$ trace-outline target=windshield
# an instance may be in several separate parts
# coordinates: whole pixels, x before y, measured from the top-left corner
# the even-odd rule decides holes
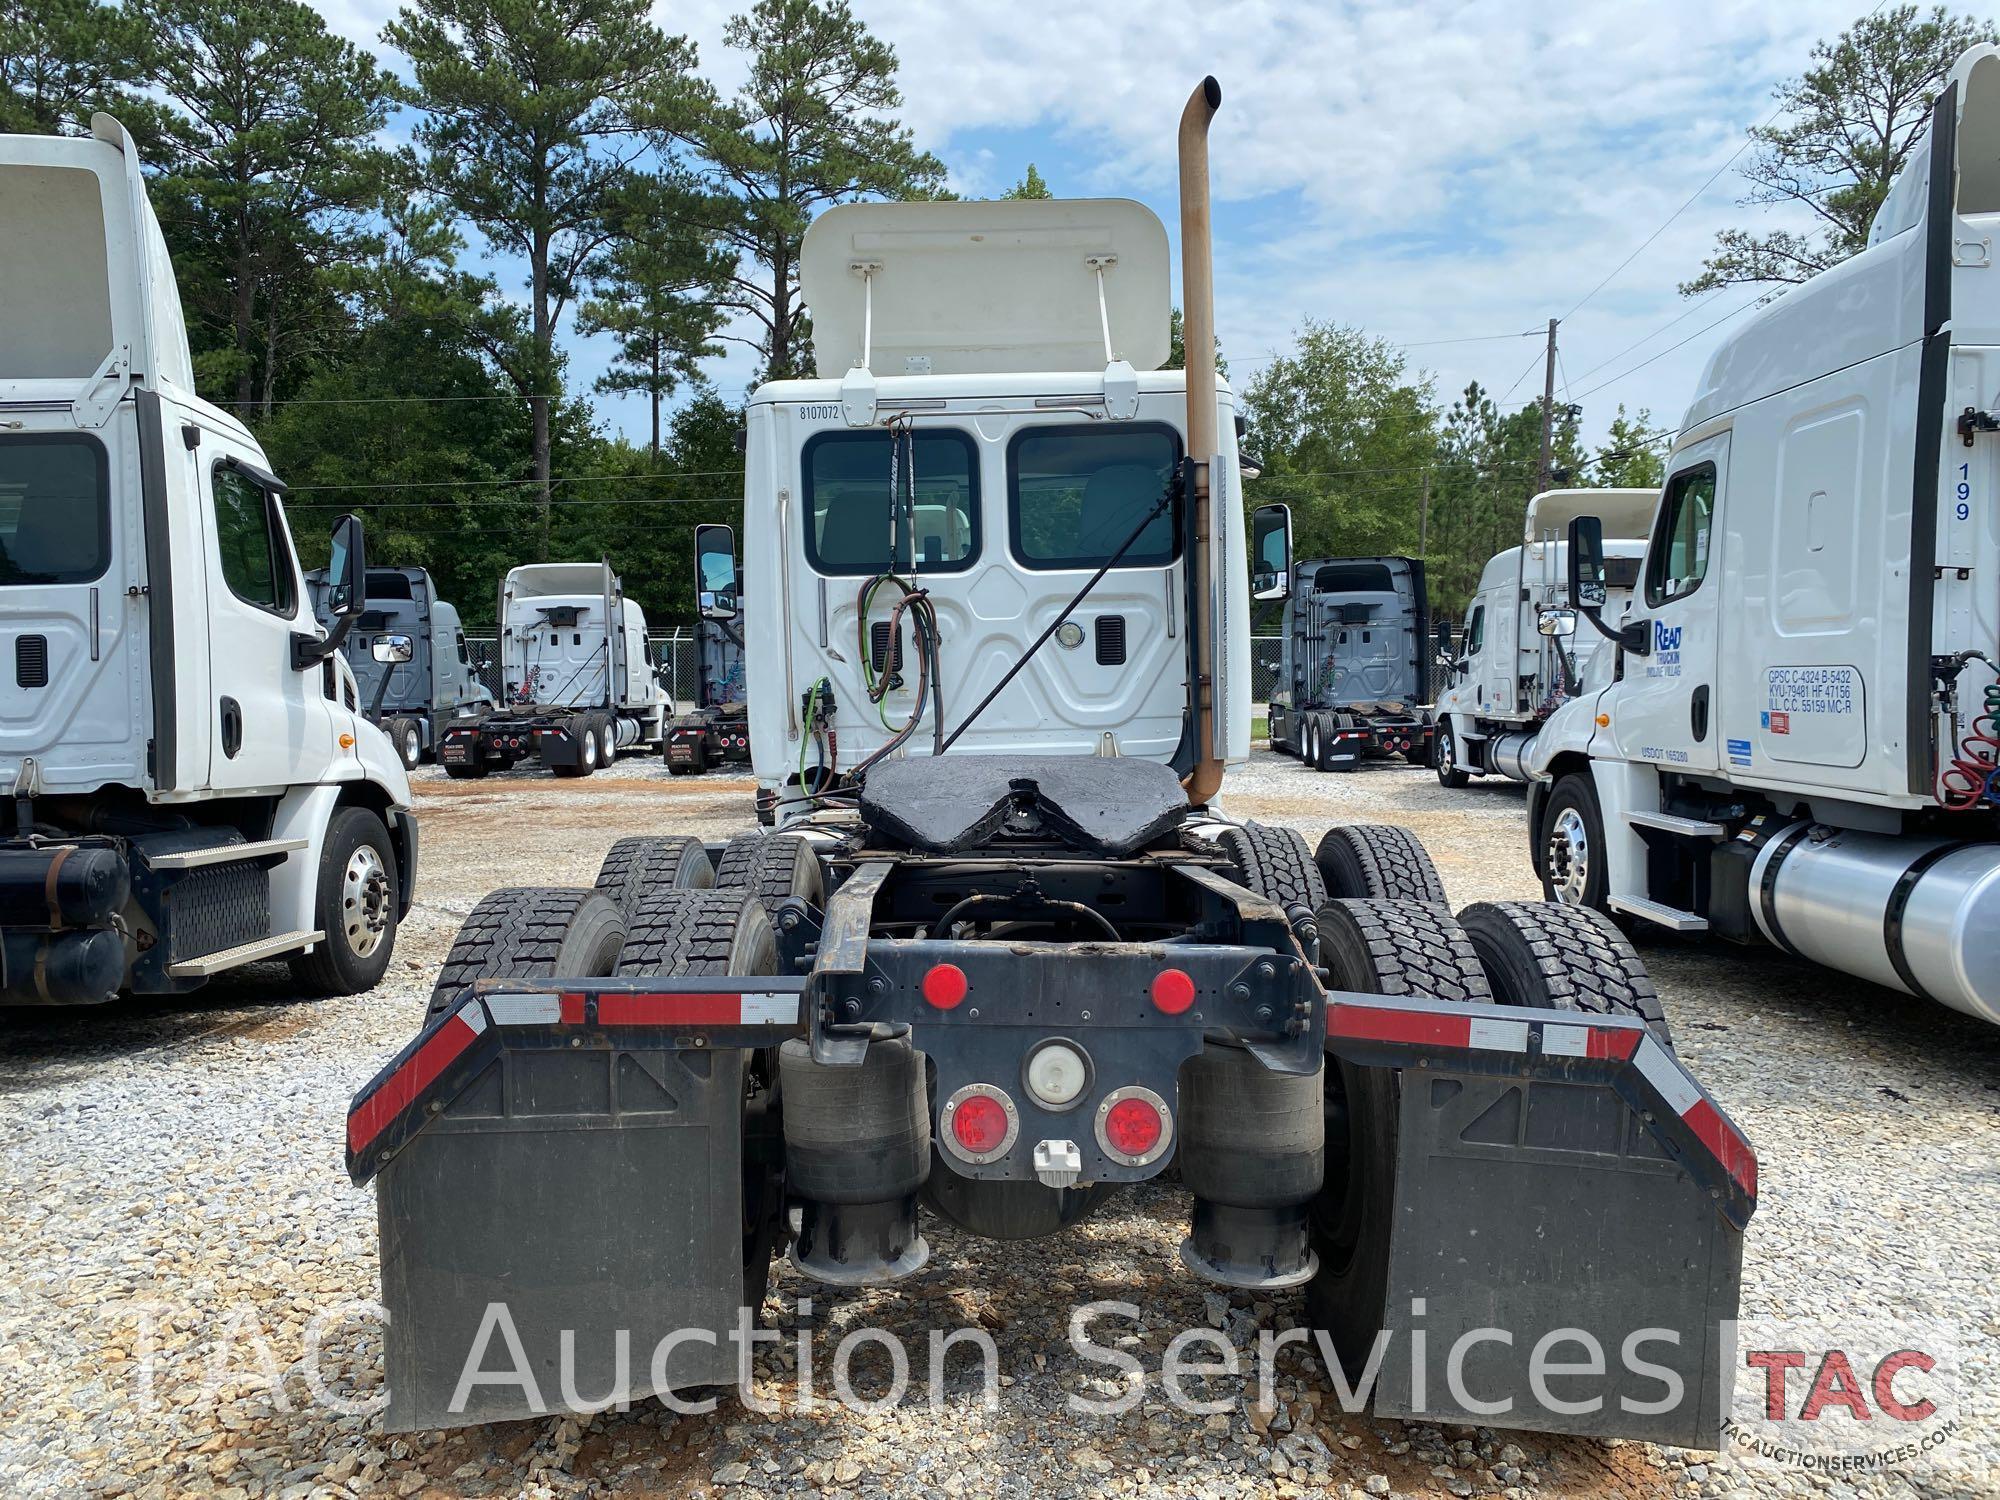
[[[1178,434],[1165,426],[1109,429],[1094,427],[1029,428],[1015,437],[1010,455],[1010,507],[1015,552],[1026,567],[1094,569],[1110,559],[1163,495],[1179,460]],[[1175,518],[1171,506],[1152,519],[1121,559],[1120,567],[1160,567],[1171,563],[1177,554]]]
[[[110,562],[108,461],[99,442],[83,434],[38,434],[0,438],[0,586],[86,583],[103,575]]]

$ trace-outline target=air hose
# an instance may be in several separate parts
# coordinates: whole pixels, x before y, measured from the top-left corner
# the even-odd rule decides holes
[[[1984,688],[1981,711],[1974,716],[1966,733],[1957,742],[1951,758],[1939,777],[1938,800],[1947,811],[1966,812],[1984,805],[2000,806],[2000,679]],[[1956,734],[1957,718],[1953,713],[1953,729]]]

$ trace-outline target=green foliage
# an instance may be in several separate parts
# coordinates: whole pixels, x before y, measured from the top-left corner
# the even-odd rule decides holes
[[[1031,162],[1027,166],[1024,178],[999,196],[1004,200],[1039,200],[1050,199],[1054,196],[1039,173],[1035,164]]]
[[[1749,132],[1758,149],[1745,174],[1752,186],[1745,205],[1799,204],[1812,211],[1818,221],[1810,232],[1731,229],[1721,232],[1701,274],[1680,287],[1690,297],[1735,284],[1797,284],[1864,248],[1870,224],[1926,124],[1932,100],[1957,56],[1974,43],[2000,40],[1992,22],[1951,15],[1942,5],[1923,13],[1907,3],[1866,15],[1833,41],[1816,43],[1806,72],[1777,90],[1783,118]]]
[[[143,140],[147,138],[152,109],[135,91],[147,50],[146,24],[130,4],[107,5],[95,0],[0,0],[0,133],[81,133],[88,130],[90,113],[101,110],[111,113]]]
[[[749,78],[731,99],[708,98],[705,107],[667,125],[667,132],[693,151],[711,191],[705,225],[739,260],[721,307],[749,318],[759,330],[750,342],[763,354],[765,380],[809,373],[809,331],[797,284],[800,245],[811,218],[831,204],[863,198],[944,197],[944,164],[915,146],[910,132],[893,117],[902,104],[893,49],[872,35],[843,0],[759,0],[750,14],[733,17],[724,33],[728,46],[748,54]]]
[[[1597,450],[1589,465],[1587,483],[1602,487],[1659,488],[1665,479],[1665,449],[1659,440],[1662,435],[1651,429],[1651,413],[1643,407],[1635,418],[1628,418],[1622,403],[1608,428],[1605,442]]]
[[[1185,355],[1184,316],[1181,308],[1175,307],[1170,310],[1170,350],[1168,359],[1163,368],[1172,369],[1185,369]],[[1218,376],[1225,381],[1229,375],[1229,365],[1223,353],[1219,333],[1215,339],[1215,357]]]

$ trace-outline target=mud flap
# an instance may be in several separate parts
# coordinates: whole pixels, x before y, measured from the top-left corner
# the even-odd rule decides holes
[[[749,1001],[795,1019],[797,981],[781,994],[659,993],[663,984],[606,996],[617,981],[593,981],[593,995],[485,993],[433,1023],[356,1098],[349,1119],[349,1169],[356,1182],[376,1178],[388,1390],[387,1431],[434,1429],[573,1411],[738,1383],[748,1371],[743,1255],[743,1010]],[[790,1026],[760,1026],[764,1045]]]
[[[1384,1415],[1716,1448],[1728,1397],[1721,1326],[1738,1315],[1744,1228],[1755,1205],[1755,1161],[1746,1142],[1667,1050],[1638,1023],[1562,1014],[1528,1022],[1521,1011],[1369,997],[1360,1009],[1336,1004],[1329,1025],[1341,1050],[1401,1065],[1394,1217],[1383,1328],[1388,1334],[1374,1408]]]

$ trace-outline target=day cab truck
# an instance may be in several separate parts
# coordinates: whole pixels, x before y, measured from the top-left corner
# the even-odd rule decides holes
[[[496,700],[475,669],[457,608],[438,597],[431,577],[425,568],[373,566],[366,573],[366,608],[355,619],[341,647],[356,677],[365,714],[386,733],[407,770],[434,755],[443,731],[456,720],[491,709]],[[306,574],[316,614],[329,631],[334,624],[331,583],[324,569]],[[408,660],[376,660],[376,642],[386,640],[385,655],[399,657],[407,650]]]
[[[1570,524],[1570,595],[1616,647],[1614,679],[1562,706],[1545,724],[1530,755],[1532,855],[1551,897],[1654,927],[1764,945],[2000,1023],[2000,446],[2000,49],[1980,45],[1960,58],[1935,103],[1927,134],[1888,193],[1863,251],[1771,302],[1712,356],[1675,442],[1635,597],[1614,620],[1605,619],[1600,523],[1585,515]]]
[[[236,418],[197,397],[176,283],[129,134],[101,113],[85,139],[0,135],[0,661],[8,675],[0,709],[0,1004],[55,1005],[189,993],[214,976],[260,959],[288,959],[298,987],[324,996],[369,990],[385,972],[416,876],[417,833],[407,778],[385,737],[366,719],[340,643],[365,605],[362,523],[346,516],[333,531],[329,631],[315,622],[274,476],[254,438]]]
[[[1283,606],[1281,685],[1268,707],[1271,748],[1296,756],[1314,771],[1356,770],[1364,758],[1399,755],[1416,764],[1429,764],[1432,758],[1431,679],[1433,653],[1427,585],[1422,560],[1400,557],[1315,559],[1294,564],[1287,572]]]
[[[1304,1322],[1326,1333],[1351,1377],[1378,1356],[1377,1411],[1487,1422],[1504,1399],[1510,1424],[1715,1444],[1728,1383],[1718,1341],[1735,1308],[1756,1172],[1750,1147],[1675,1057],[1642,963],[1603,918],[1541,902],[1484,904],[1453,917],[1424,850],[1404,829],[1336,826],[1319,839],[1229,816],[1223,770],[1249,755],[1249,607],[1232,399],[1214,369],[1205,136],[1221,90],[1210,78],[1188,100],[1180,130],[1187,371],[1170,369],[1166,231],[1129,200],[868,203],[830,208],[807,231],[801,266],[817,372],[760,386],[749,399],[745,547],[743,600],[753,768],[771,827],[712,844],[668,831],[618,841],[592,889],[506,889],[481,900],[452,944],[422,1029],[352,1101],[346,1139],[350,1175],[377,1190],[390,1430],[458,1425],[741,1381],[775,1253],[808,1279],[850,1289],[897,1282],[931,1260],[930,1223],[996,1242],[1058,1234],[1170,1169],[1189,1216],[1176,1270],[1220,1287],[1303,1293]],[[1537,1341],[1584,1328],[1606,1356],[1594,1391],[1542,1379]],[[1257,555],[1286,570],[1284,510],[1259,510]]]
[[[477,779],[533,756],[558,777],[585,777],[613,763],[619,751],[637,747],[660,749],[674,707],[648,658],[646,621],[639,604],[624,595],[621,581],[608,562],[531,564],[512,569],[501,583],[497,610],[503,701],[484,712],[456,719],[442,733],[437,759],[452,779]]]
[[[1522,543],[1496,554],[1484,567],[1468,610],[1460,654],[1452,660],[1434,709],[1436,736],[1432,762],[1441,785],[1458,789],[1480,774],[1528,780],[1525,758],[1538,729],[1551,713],[1588,683],[1598,662],[1611,659],[1607,643],[1594,631],[1580,630],[1567,596],[1567,523],[1577,513],[1598,515],[1605,527],[1604,562],[1608,607],[1615,609],[1632,592],[1658,496],[1652,489],[1550,490],[1531,498],[1525,514]]]
[[[743,641],[737,619],[742,603],[734,591],[738,574],[733,529],[727,525],[705,524],[694,529],[700,619],[697,628],[697,693],[692,705],[671,719],[662,753],[671,774],[696,774],[720,763],[746,764],[751,760],[748,713],[748,683]]]

